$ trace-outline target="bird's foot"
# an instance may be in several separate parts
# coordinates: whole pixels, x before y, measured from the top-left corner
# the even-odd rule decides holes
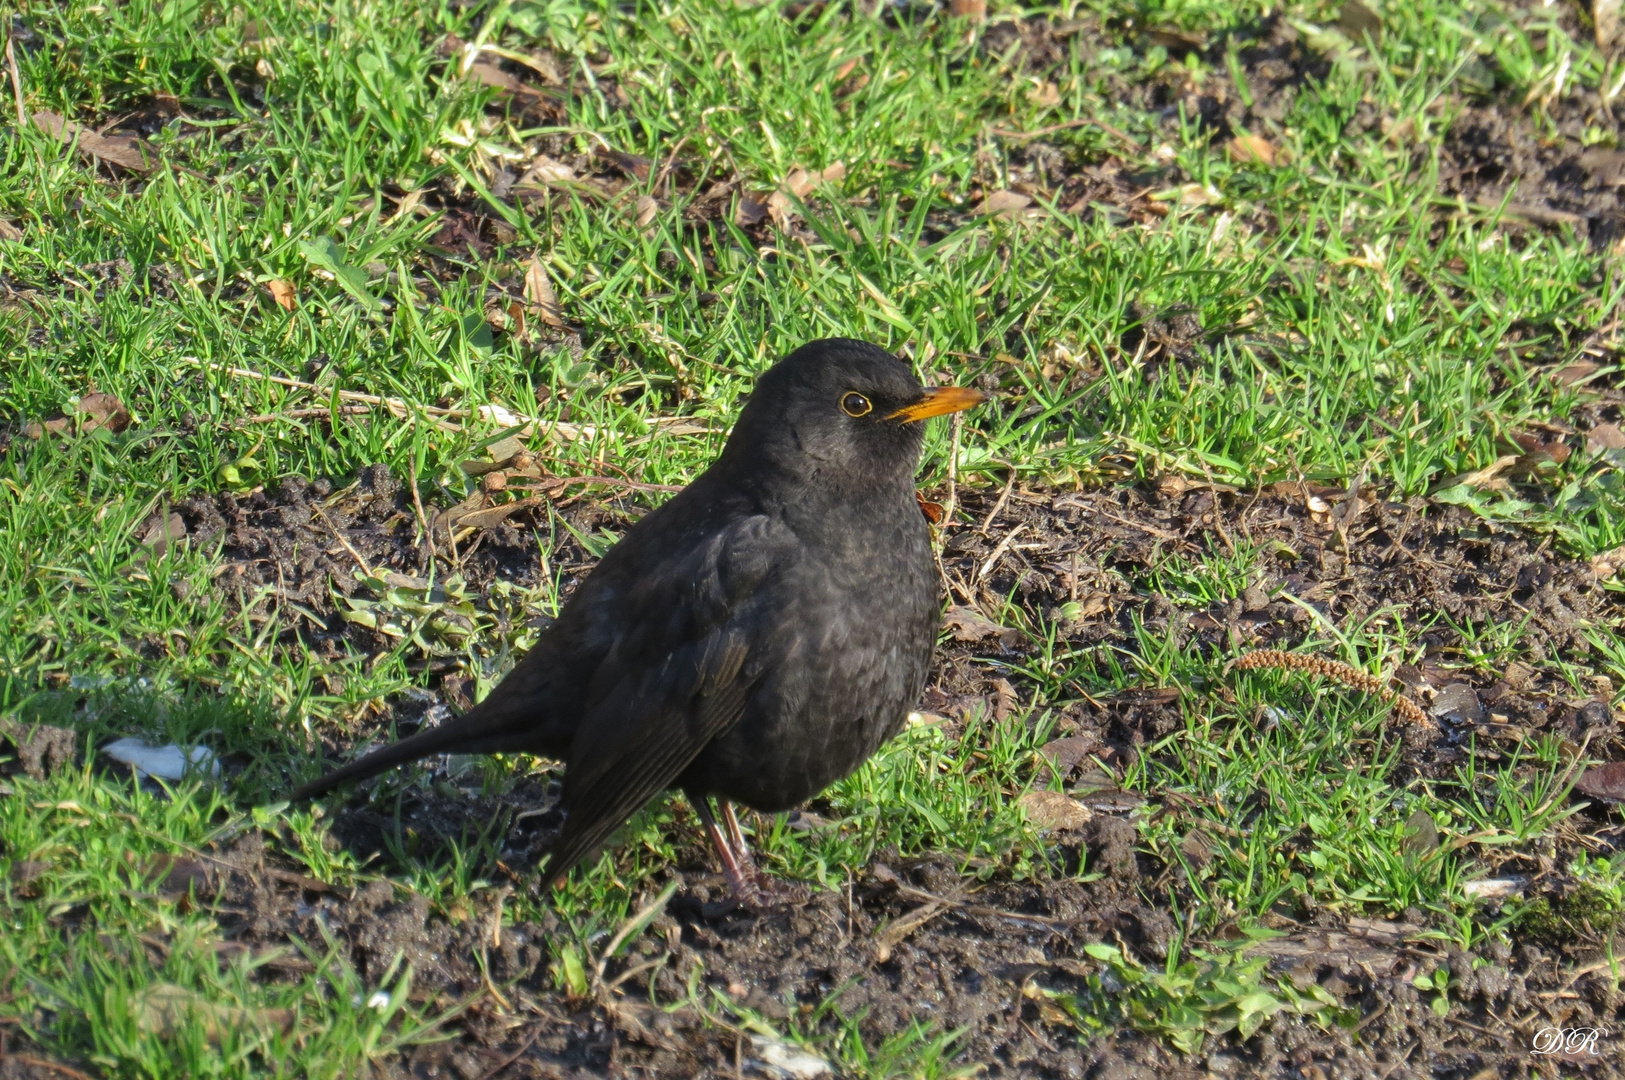
[[[747,862],[743,866],[723,864],[723,874],[726,878],[735,903],[748,911],[763,914],[788,908],[798,908],[812,897],[811,890],[800,882],[787,882],[756,868],[755,862]]]
[[[734,898],[739,905],[757,914],[773,912],[805,904],[810,899],[810,890],[803,884],[777,879],[751,866],[739,874],[727,874]]]
[[[690,795],[690,801],[695,807],[718,853],[722,869],[730,887],[734,904],[756,913],[769,912],[807,903],[810,891],[803,885],[785,882],[772,877],[758,868],[743,835],[731,804],[722,799],[722,822],[712,814],[707,797]]]

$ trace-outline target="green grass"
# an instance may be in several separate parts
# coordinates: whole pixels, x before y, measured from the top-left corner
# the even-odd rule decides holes
[[[1392,4],[1374,55],[1324,34],[1336,5],[1177,0],[995,8],[980,30],[915,5],[872,20],[843,7],[519,1],[481,7],[323,0],[24,2],[12,23],[25,108],[55,111],[91,129],[156,106],[151,143],[165,165],[146,176],[114,175],[30,125],[0,138],[0,214],[22,237],[0,240],[0,420],[10,427],[0,469],[0,710],[82,732],[210,745],[241,767],[223,783],[190,783],[161,798],[90,767],[11,785],[0,803],[0,863],[50,862],[39,899],[2,884],[0,1015],[46,1048],[122,1075],[350,1074],[359,1062],[439,1029],[416,1004],[354,1005],[371,994],[325,942],[307,942],[315,973],[289,984],[202,960],[218,928],[131,885],[127,856],[180,851],[245,828],[322,879],[350,885],[377,872],[326,846],[319,812],[278,805],[292,777],[309,772],[309,733],[350,727],[419,680],[417,645],[334,661],[276,644],[285,623],[237,614],[212,583],[217,551],[184,545],[152,558],[134,532],[164,500],[298,474],[342,481],[380,461],[444,504],[471,489],[458,464],[504,432],[492,421],[436,425],[424,409],[486,406],[596,427],[590,438],[533,442],[561,476],[615,465],[648,484],[683,483],[709,460],[756,373],[810,336],[857,335],[905,352],[930,376],[999,387],[998,401],[967,420],[956,465],[960,482],[1121,483],[1172,472],[1250,487],[1289,478],[1366,481],[1401,499],[1492,463],[1529,424],[1571,419],[1592,392],[1547,378],[1610,325],[1622,288],[1612,261],[1569,233],[1521,229],[1437,195],[1443,141],[1467,101],[1521,102],[1548,133],[1564,85],[1611,85],[1619,73],[1549,9],[1477,0]],[[1438,913],[1464,945],[1504,929],[1459,892],[1473,864],[1465,847],[1419,861],[1404,850],[1406,822],[1421,809],[1448,834],[1526,845],[1558,825],[1566,764],[1555,746],[1529,746],[1517,763],[1449,785],[1396,787],[1378,711],[1262,674],[1241,680],[1236,704],[1187,697],[1187,723],[1127,778],[1141,790],[1217,797],[1210,817],[1163,816],[1143,827],[1144,850],[1177,862],[1179,839],[1201,825],[1216,856],[1190,883],[1209,907],[1202,930],[1288,905]],[[1064,873],[1016,810],[1045,726],[976,724],[958,742],[932,727],[914,731],[829,794],[831,826],[806,834],[769,824],[759,839],[774,870],[837,887],[881,850],[951,852],[975,876]],[[1283,117],[1255,131],[1286,152],[1275,167],[1233,162],[1186,111],[1161,115],[1156,92],[1249,95],[1239,58],[1267,14],[1290,18],[1326,58]],[[1582,451],[1513,491],[1453,491],[1486,517],[1551,535],[1560,553],[1583,558],[1625,543],[1625,494],[1616,465]],[[1212,686],[1218,663],[1144,634],[1131,653],[1074,652],[1022,615],[1036,646],[1024,669],[1041,706],[1143,683]],[[619,851],[555,899],[567,933],[587,942],[621,924],[691,832],[671,829],[680,802],[644,813]],[[1046,134],[1062,175],[1120,154],[1157,189],[1166,217],[1069,214],[1003,131],[1037,132],[1079,117],[1103,119],[1140,148],[1091,123]],[[507,108],[437,51],[447,33],[521,54],[541,48],[582,89],[545,123]],[[527,202],[487,201],[507,164],[607,150],[649,158],[649,174],[613,196],[581,184]],[[951,1034],[921,1029],[866,1046],[855,1024],[825,1012],[811,1037],[858,1075],[948,1071]],[[229,1038],[166,1037],[143,1010],[152,985],[186,986],[221,1008],[296,1012],[294,1026],[240,1024]],[[450,910],[484,888],[492,836],[446,852],[405,852],[395,880]],[[1197,607],[1245,588],[1252,556],[1217,551],[1160,565],[1136,586]],[[518,298],[531,256],[541,259],[581,348],[547,332],[525,339],[486,319],[497,291]],[[739,190],[765,192],[838,162],[846,173],[792,205],[800,223],[763,239],[732,223]],[[21,429],[94,390],[116,394],[136,416],[128,431],[32,440]],[[1089,23],[1043,71],[985,43],[1028,14]],[[1194,312],[1206,346],[1183,364],[1132,347],[1142,313]],[[454,199],[501,222],[488,255],[432,253],[441,204]],[[473,634],[442,645],[487,687],[523,643],[482,614]],[[1418,654],[1419,628],[1347,628],[1321,644],[1356,664]],[[331,388],[401,398],[407,415],[259,418],[338,404]],[[1019,182],[1034,186],[1036,215],[1008,220],[973,213],[983,195]],[[1163,25],[1206,34],[1209,60],[1171,56],[1132,28]],[[1502,627],[1469,627],[1474,663],[1488,669],[1521,655]],[[552,588],[478,598],[480,612],[549,612]],[[1243,840],[1226,820],[1243,785],[1262,809]],[[943,480],[949,444],[945,425],[930,434],[924,482]],[[322,384],[315,396],[223,372],[228,366]],[[1619,680],[1625,664],[1606,626],[1590,663]],[[650,421],[678,414],[707,422],[701,434],[659,434]],[[175,944],[161,967],[132,941],[159,931]],[[1261,705],[1317,720],[1256,730]],[[1359,135],[1347,123],[1363,103],[1388,122]],[[484,765],[483,781],[499,788],[527,764]],[[720,180],[737,185],[708,218],[700,197]],[[298,288],[293,312],[272,300],[270,280]],[[1097,1027],[1125,1013],[1071,1003]]]

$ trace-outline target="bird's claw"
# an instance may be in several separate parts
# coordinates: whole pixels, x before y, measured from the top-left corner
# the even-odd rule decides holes
[[[810,899],[810,890],[803,884],[782,881],[752,867],[737,875],[727,874],[734,900],[742,907],[756,914],[766,914],[805,904]]]

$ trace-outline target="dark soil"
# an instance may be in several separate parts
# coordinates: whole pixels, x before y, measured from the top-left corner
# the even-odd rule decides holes
[[[1274,972],[1323,986],[1362,1018],[1357,1032],[1279,1017],[1251,1039],[1215,1038],[1193,1059],[1131,1029],[1085,1041],[1041,1009],[1032,987],[1079,990],[1089,942],[1119,940],[1148,965],[1165,959],[1175,927],[1164,864],[1136,848],[1133,793],[1106,793],[1061,860],[1107,871],[1097,882],[961,879],[950,853],[910,861],[882,855],[846,892],[817,893],[806,907],[761,918],[724,908],[722,883],[694,842],[670,907],[605,976],[656,961],[592,1003],[565,998],[547,969],[553,925],[499,924],[495,905],[448,915],[383,882],[346,896],[277,866],[253,835],[219,851],[207,870],[230,947],[260,950],[332,931],[365,977],[376,981],[398,949],[415,965],[415,997],[441,1008],[477,995],[452,1042],[408,1050],[391,1071],[424,1076],[600,1076],[733,1076],[765,1073],[752,1040],[686,1006],[669,1012],[647,1004],[685,1001],[690,974],[775,1021],[798,1019],[833,992],[873,1045],[920,1022],[965,1031],[957,1060],[982,1064],[990,1076],[1512,1077],[1550,1066],[1528,1052],[1535,1033],[1548,1026],[1621,1028],[1625,1001],[1602,962],[1608,929],[1560,917],[1575,888],[1564,872],[1580,841],[1606,855],[1621,841],[1614,814],[1593,805],[1549,852],[1503,854],[1497,872],[1527,875],[1526,897],[1549,900],[1555,918],[1515,948],[1452,955],[1425,941],[1420,912],[1396,922],[1318,915],[1276,920],[1285,935],[1267,946]],[[948,533],[943,567],[956,606],[996,617],[1006,596],[1075,645],[1133,647],[1135,621],[1211,657],[1302,642],[1316,622],[1305,606],[1344,626],[1383,607],[1428,642],[1426,660],[1397,674],[1409,695],[1431,708],[1438,728],[1408,734],[1397,781],[1448,774],[1468,756],[1552,730],[1606,758],[1624,756],[1607,697],[1577,694],[1542,657],[1584,660],[1583,626],[1620,613],[1586,565],[1557,557],[1539,539],[1495,528],[1459,509],[1294,484],[1247,494],[1166,478],[1158,486],[1087,492],[960,490],[961,526]],[[359,629],[324,627],[326,587],[354,579],[354,560],[339,535],[369,561],[414,574],[424,569],[411,496],[377,467],[339,496],[296,481],[271,495],[193,500],[178,507],[192,535],[226,531],[227,581],[273,585],[310,606],[313,617],[288,632],[315,641]],[[359,853],[383,855],[405,827],[424,845],[494,827],[504,831],[504,861],[485,876],[533,888],[524,871],[558,824],[548,813],[514,822],[518,809],[547,809],[557,794],[540,779],[492,796],[442,785],[405,787],[396,817],[360,805],[337,812],[334,835]],[[951,719],[1021,707],[1033,691],[1007,675],[1023,640],[964,618],[943,648],[923,706]],[[1154,688],[1053,703],[1063,734],[1088,739],[1101,759],[1115,766],[1181,722],[1181,703],[1223,687]],[[1260,551],[1255,581],[1237,598],[1198,609],[1177,606],[1147,586],[1158,569],[1242,545]],[[467,548],[462,570],[475,587],[536,574],[530,529],[547,526],[545,509],[531,507]],[[1520,621],[1528,663],[1488,671],[1466,665],[1456,626]],[[1436,1016],[1410,979],[1444,962],[1457,978],[1448,1019]],[[641,511],[632,501],[565,506],[581,523],[621,528]],[[1612,1076],[1622,1071],[1603,1053],[1564,1061],[1565,1075]],[[929,908],[935,915],[883,952],[876,932]],[[553,561],[579,575],[592,560],[563,530]],[[505,1006],[485,994],[481,957],[504,995]],[[422,717],[426,702],[402,702],[396,722]],[[1173,890],[1183,906],[1195,901],[1177,873]],[[441,694],[457,700],[456,673],[447,671]]]

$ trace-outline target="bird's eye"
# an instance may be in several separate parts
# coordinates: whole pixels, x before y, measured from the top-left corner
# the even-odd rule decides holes
[[[854,418],[864,416],[872,410],[872,405],[866,397],[856,392],[848,392],[842,398],[840,402],[842,410]]]

